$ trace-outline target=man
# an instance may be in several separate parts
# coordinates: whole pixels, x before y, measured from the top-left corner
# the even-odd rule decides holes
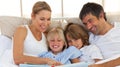
[[[82,21],[86,28],[91,32],[90,34],[90,38],[89,40],[91,44],[93,44],[97,45],[100,49],[103,55],[104,59],[107,59],[120,54],[120,23],[113,22],[115,23],[113,25],[108,22],[107,21],[103,7],[101,5],[94,3],[86,3],[83,7],[80,13],[79,17]],[[101,64],[96,64],[90,66],[92,67],[114,67],[118,65],[120,65],[120,58],[117,58],[117,59],[109,61],[105,63]]]

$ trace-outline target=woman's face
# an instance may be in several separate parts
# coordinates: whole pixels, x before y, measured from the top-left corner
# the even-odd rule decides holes
[[[69,46],[74,46],[79,49],[83,46],[83,43],[81,39],[74,40],[76,39],[71,38],[67,35],[66,34],[67,41]]]
[[[50,41],[48,41],[50,49],[51,49],[54,54],[56,54],[62,51],[64,46],[65,46],[64,41],[56,34],[57,35],[53,35],[55,36],[51,38]]]
[[[34,15],[33,13],[32,17],[32,21],[36,28],[41,32],[45,32],[48,27],[50,23],[51,17],[51,12],[47,10],[43,10],[41,11],[40,11],[36,14]]]

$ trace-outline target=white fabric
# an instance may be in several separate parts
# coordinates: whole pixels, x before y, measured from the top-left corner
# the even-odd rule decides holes
[[[6,50],[11,48],[12,40],[9,38],[3,35],[0,35],[0,58],[1,58],[5,51]]]
[[[116,55],[107,59],[96,62],[95,64],[101,64],[109,61],[114,60],[120,57],[120,53],[119,55]]]
[[[12,65],[14,64],[4,62],[0,62],[0,67],[19,67],[16,65]]]
[[[83,55],[80,57],[80,61],[86,62],[90,64],[91,64],[95,63],[94,59],[103,59],[103,57],[99,49],[96,45],[88,45],[90,46],[85,46],[80,49],[80,51],[81,51]]]
[[[13,58],[13,54],[11,48],[12,50],[12,40],[9,38],[3,35],[0,35],[0,67],[16,67],[18,66],[14,64]]]
[[[120,54],[120,23],[119,22],[117,23],[118,22],[114,23],[114,28],[113,28],[104,35],[95,35],[91,34],[90,37],[89,41],[90,39],[90,43],[95,44],[99,47],[102,53],[104,58],[106,59],[116,55],[119,54]]]
[[[36,40],[28,26],[27,24],[26,26],[27,30],[27,34],[24,44],[24,54],[27,55],[33,56],[37,56],[42,52],[47,51],[47,47],[46,38],[44,34],[42,32],[42,39],[40,41]]]

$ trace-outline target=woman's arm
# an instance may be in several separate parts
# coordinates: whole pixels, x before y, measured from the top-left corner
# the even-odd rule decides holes
[[[23,54],[24,42],[25,38],[27,34],[27,31],[25,27],[21,27],[17,28],[17,29],[14,34],[13,41],[13,55],[15,63],[16,64],[26,63],[35,64],[43,64],[56,65],[60,63],[58,62],[57,62],[51,59],[47,58],[41,58],[30,56],[25,55]]]

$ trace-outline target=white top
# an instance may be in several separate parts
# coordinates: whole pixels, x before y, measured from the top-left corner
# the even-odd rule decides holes
[[[114,27],[104,35],[94,35],[91,33],[90,37],[89,41],[90,39],[90,43],[95,44],[99,47],[102,53],[104,58],[106,59],[118,54],[120,54],[120,23],[114,23]]]
[[[80,57],[80,61],[86,62],[90,64],[91,64],[95,63],[94,59],[103,59],[103,57],[99,49],[96,45],[87,45],[89,46],[85,46],[80,49],[81,53],[82,51],[82,56]]]
[[[27,55],[33,56],[37,56],[41,53],[48,50],[47,47],[46,38],[44,34],[42,32],[42,39],[40,41],[36,40],[28,26],[29,25],[25,25],[25,26],[27,30],[27,35],[24,42],[24,54]]]

